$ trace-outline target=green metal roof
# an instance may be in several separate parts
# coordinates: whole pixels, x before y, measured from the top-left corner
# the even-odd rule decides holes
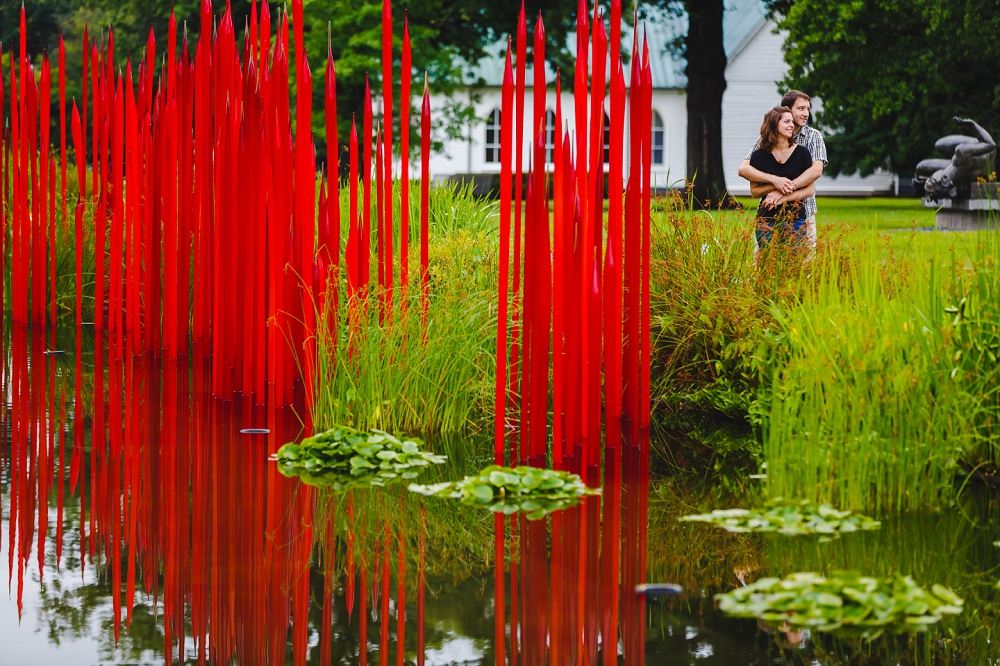
[[[649,43],[653,87],[660,89],[682,89],[686,87],[685,69],[686,60],[669,47],[675,39],[684,35],[687,29],[687,14],[674,15],[646,5],[646,19],[640,21],[638,30],[634,30],[623,21],[622,30],[623,51],[631,52],[635,32],[642,39],[644,29]],[[724,44],[727,58],[737,54],[750,39],[763,27],[766,20],[767,11],[762,0],[725,0],[724,29]],[[475,65],[467,68],[466,77],[470,84],[482,79],[486,86],[498,87],[502,85],[502,81],[507,41],[506,37],[487,47],[487,55]],[[530,88],[533,80],[533,70],[529,62],[526,75],[526,85]],[[546,78],[549,83],[555,83],[555,72],[547,65]],[[568,42],[571,51],[575,50],[576,33],[569,33]],[[630,72],[626,69],[626,78]]]

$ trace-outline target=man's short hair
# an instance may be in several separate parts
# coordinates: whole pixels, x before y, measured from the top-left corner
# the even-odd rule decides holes
[[[781,100],[780,106],[791,108],[793,108],[796,102],[800,99],[811,100],[810,96],[803,92],[798,90],[791,90],[784,95]]]

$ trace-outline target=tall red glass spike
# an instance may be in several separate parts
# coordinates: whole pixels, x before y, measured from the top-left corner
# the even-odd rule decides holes
[[[383,186],[385,245],[385,261],[384,268],[385,274],[386,308],[389,321],[392,321],[393,297],[393,240],[394,230],[392,206],[392,156],[393,138],[392,121],[393,97],[392,72],[392,17],[390,0],[383,0],[382,25],[382,54],[383,114]]]
[[[408,301],[407,292],[409,277],[409,184],[410,116],[412,65],[412,57],[408,21],[408,16],[404,14],[404,21],[401,66],[400,121],[400,154],[401,158],[400,189],[400,294],[401,309],[405,310]]]
[[[421,306],[422,328],[426,336],[429,305],[429,182],[430,175],[429,166],[431,143],[431,112],[429,88],[427,75],[425,72],[421,117],[421,229],[420,233],[421,251]]]

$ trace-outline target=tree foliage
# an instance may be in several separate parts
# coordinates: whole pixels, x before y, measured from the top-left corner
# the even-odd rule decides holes
[[[994,135],[1000,130],[1000,3],[996,0],[914,0],[902,4],[893,0],[798,0],[778,3],[777,10],[784,15],[778,27],[789,32],[784,47],[790,70],[783,84],[786,88],[798,88],[822,99],[822,110],[816,114],[816,123],[826,131],[830,157],[829,172],[870,174],[878,167],[909,174],[919,160],[931,156],[936,138],[961,131],[951,120],[956,115],[972,117]]]
[[[67,104],[81,96],[82,36],[86,25],[92,42],[105,43],[109,25],[114,27],[116,60],[120,66],[131,56],[134,69],[142,58],[150,28],[156,30],[158,61],[166,51],[167,27],[171,10],[176,12],[179,43],[186,34],[192,58],[200,30],[199,0],[25,0],[28,28],[28,51],[37,66],[44,51],[48,51],[54,67],[60,32],[65,35],[67,54]],[[413,74],[411,123],[419,123],[419,107],[423,72],[427,72],[434,93],[450,93],[463,84],[464,62],[475,62],[485,54],[485,48],[516,29],[521,0],[396,0],[393,4],[395,121],[398,133],[399,83],[404,16],[408,17],[412,46]],[[381,0],[304,0],[304,35],[313,81],[313,124],[321,157],[325,152],[323,112],[325,65],[329,42],[336,63],[340,146],[348,140],[352,115],[362,118],[365,76],[369,76],[373,95],[381,95]],[[529,23],[529,60],[531,56],[531,34],[539,9],[544,10],[548,60],[572,75],[572,55],[567,48],[567,35],[576,26],[576,0],[533,0],[524,3]],[[0,0],[0,33],[5,63],[17,45],[21,1]],[[467,99],[435,111],[435,127],[455,134],[473,120]],[[251,0],[229,0],[241,45]],[[290,5],[276,0],[270,3],[273,30],[277,30],[280,15]],[[226,8],[224,0],[213,1],[216,17]]]

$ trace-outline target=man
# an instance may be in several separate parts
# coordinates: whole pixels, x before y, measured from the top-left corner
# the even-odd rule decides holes
[[[780,104],[791,109],[796,131],[793,140],[808,150],[813,161],[809,169],[793,180],[765,173],[750,165],[750,155],[759,148],[760,142],[759,138],[739,168],[738,175],[752,182],[765,184],[765,203],[775,204],[780,197],[802,188],[807,187],[821,177],[823,170],[827,163],[827,153],[824,140],[820,132],[807,125],[810,115],[810,97],[801,91],[793,90],[785,94]],[[817,206],[815,196],[810,196],[804,200],[806,220],[806,240],[810,248],[814,249],[816,244],[816,218]]]

